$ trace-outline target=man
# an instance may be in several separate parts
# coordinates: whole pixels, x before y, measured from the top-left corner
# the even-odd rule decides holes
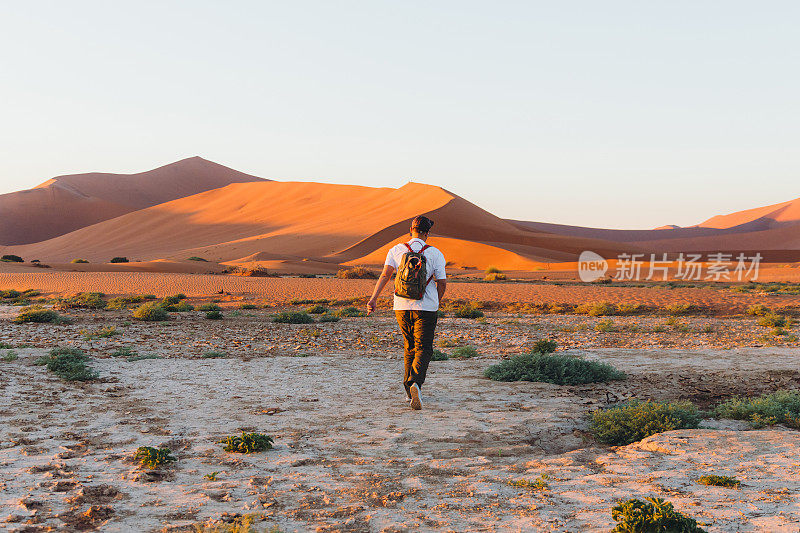
[[[399,243],[389,250],[382,273],[376,284],[373,294],[367,304],[367,314],[372,313],[376,309],[377,298],[402,263],[404,255],[410,252],[421,253],[425,259],[427,275],[429,279],[425,281],[423,297],[417,300],[394,295],[393,309],[404,338],[404,385],[411,408],[417,410],[422,408],[420,389],[425,380],[427,369],[433,353],[433,341],[439,305],[446,289],[445,259],[442,252],[426,243],[433,221],[425,216],[418,216],[412,220],[410,232],[411,240],[407,243]]]

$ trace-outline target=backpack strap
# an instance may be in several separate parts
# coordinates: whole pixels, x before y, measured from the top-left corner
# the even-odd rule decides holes
[[[413,253],[413,249],[411,247],[409,243],[404,242],[403,244],[404,244],[409,251]]]
[[[419,252],[414,252],[410,244],[410,243],[405,242],[403,243],[411,253],[418,253],[420,254],[430,247],[430,245],[426,244],[421,248]]]

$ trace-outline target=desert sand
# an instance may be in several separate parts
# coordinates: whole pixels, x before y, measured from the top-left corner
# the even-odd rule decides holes
[[[188,531],[191,525],[257,513],[257,527],[279,527],[281,531],[608,531],[613,525],[609,509],[620,499],[658,495],[703,523],[709,531],[796,531],[799,515],[800,433],[778,427],[752,431],[741,422],[706,420],[700,429],[667,432],[621,448],[598,445],[588,432],[588,413],[628,398],[690,399],[705,407],[733,394],[753,394],[800,385],[797,345],[763,347],[763,332],[753,318],[682,317],[693,332],[712,322],[716,333],[600,333],[591,330],[563,331],[577,321],[595,324],[603,317],[543,316],[490,311],[485,322],[443,317],[436,339],[477,346],[480,357],[433,362],[423,392],[424,410],[409,410],[400,384],[402,357],[395,323],[384,307],[378,316],[307,325],[274,324],[268,319],[276,309],[235,311],[238,302],[255,301],[223,295],[224,321],[206,321],[200,312],[173,314],[169,324],[130,322],[128,311],[69,311],[75,320],[70,326],[10,323],[18,308],[0,307],[0,341],[29,347],[13,348],[20,358],[1,362],[2,425],[0,518],[10,531],[95,529],[106,531]],[[482,377],[483,370],[502,356],[520,352],[541,337],[556,338],[571,353],[611,363],[630,374],[627,381],[582,386],[493,382]],[[55,345],[80,347],[90,354],[101,379],[85,384],[63,381],[32,362]],[[243,431],[259,431],[275,437],[274,449],[250,455],[223,452],[219,439]],[[150,472],[131,460],[137,447],[164,445],[171,448],[178,460],[171,466]],[[707,473],[735,476],[743,482],[739,489],[709,488],[694,481]],[[108,356],[122,345],[162,358],[133,361]],[[87,339],[85,334],[113,324],[121,333],[108,338]],[[645,325],[652,317],[613,317],[620,324],[634,322]],[[513,482],[542,479],[539,489],[512,486]],[[210,349],[225,352],[226,358],[202,358]]]

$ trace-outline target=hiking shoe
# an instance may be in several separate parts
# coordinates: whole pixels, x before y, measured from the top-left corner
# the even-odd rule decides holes
[[[410,390],[411,398],[410,403],[410,407],[415,410],[419,410],[422,409],[422,403],[420,397],[420,390],[417,384],[415,383],[411,385]]]

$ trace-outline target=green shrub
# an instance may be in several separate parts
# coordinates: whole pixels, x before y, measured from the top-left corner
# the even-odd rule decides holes
[[[748,315],[755,316],[764,316],[772,311],[766,306],[762,304],[756,304],[749,307],[746,312]]]
[[[312,314],[323,314],[328,312],[328,308],[326,306],[319,304],[310,307],[306,309],[306,312]]]
[[[53,323],[60,324],[69,322],[69,318],[59,314],[54,310],[45,308],[40,305],[33,305],[21,309],[19,314],[12,320],[16,323]]]
[[[253,310],[258,309],[258,306],[254,304],[240,304],[239,307],[239,309],[244,310]]]
[[[135,458],[139,461],[140,465],[148,468],[153,469],[166,465],[177,460],[172,454],[170,448],[155,448],[147,446],[138,447]]]
[[[431,359],[431,361],[441,361],[448,360],[449,356],[444,352],[440,350],[434,350]]]
[[[477,304],[473,303],[467,303],[457,307],[454,311],[454,315],[458,318],[469,318],[474,319],[483,317],[484,313],[479,309]]]
[[[677,316],[681,316],[690,314],[699,310],[698,307],[691,304],[685,303],[674,303],[665,307],[665,309],[670,315]]]
[[[611,533],[705,533],[705,530],[698,526],[697,521],[675,510],[672,504],[659,498],[645,498],[644,502],[638,499],[630,499],[624,502],[620,502],[612,508],[612,518],[617,524]]]
[[[55,304],[56,308],[63,309],[102,309],[106,307],[107,303],[103,298],[105,295],[99,292],[83,292],[64,298],[58,298]]]
[[[4,290],[0,290],[0,298],[3,299],[16,299],[18,298],[23,294],[18,291],[11,289],[8,289]]]
[[[194,310],[194,306],[183,301],[176,304],[169,304],[165,305],[162,301],[162,304],[161,304],[165,311],[170,312],[186,312]]]
[[[320,317],[319,321],[322,322],[338,322],[340,319],[340,317],[330,313],[325,313]]]
[[[278,323],[305,324],[315,322],[312,316],[305,312],[278,312],[273,318],[273,322]]]
[[[487,274],[484,278],[484,281],[490,282],[507,280],[507,278],[506,274],[502,273],[489,273],[491,274]]]
[[[624,373],[605,363],[584,360],[579,358],[565,355],[547,355],[533,352],[526,354],[521,354],[487,368],[484,375],[488,378],[497,381],[522,381],[545,382],[560,385],[571,385],[621,380],[627,378]]]
[[[7,262],[17,262],[21,263],[25,261],[20,257],[20,256],[12,254],[6,254],[1,257],[0,256],[0,261]]]
[[[729,476],[709,475],[698,477],[697,482],[704,485],[713,486],[717,486],[729,488],[737,488],[740,486],[741,482],[734,477]]]
[[[594,411],[591,418],[590,428],[597,439],[604,443],[614,445],[626,445],[638,441],[655,434],[678,429],[690,429],[697,428],[700,422],[700,416],[696,408],[689,402],[661,402],[632,400],[617,407]]]
[[[549,485],[548,480],[550,479],[548,474],[542,473],[537,479],[533,480],[528,479],[512,480],[509,481],[508,484],[515,487],[519,487],[536,490],[545,490],[549,489]]]
[[[606,319],[604,320],[598,321],[594,328],[597,332],[615,332],[616,328],[615,323],[610,319]]]
[[[124,309],[133,304],[140,303],[146,300],[145,296],[134,295],[126,296],[116,297],[109,300],[106,304],[106,310],[117,310]]]
[[[127,362],[134,362],[144,360],[160,359],[163,357],[153,354],[145,354],[143,355],[134,355],[126,359]]]
[[[271,449],[273,444],[273,437],[259,433],[247,433],[243,432],[241,436],[230,436],[220,441],[225,445],[224,450],[229,452],[244,453],[253,453]]]
[[[590,316],[607,316],[616,314],[616,308],[614,305],[607,302],[596,302],[594,303],[588,303],[580,305],[575,308],[575,312],[578,314],[586,314]]]
[[[800,391],[783,390],[753,398],[734,398],[723,403],[716,407],[713,412],[715,417],[741,420],[746,420],[756,427],[781,423],[794,428],[800,428]]]
[[[343,279],[375,279],[379,276],[373,271],[363,267],[356,267],[349,269],[339,269],[335,277]]]
[[[125,346],[126,347],[121,347],[116,350],[109,355],[112,357],[125,357],[127,358],[134,357],[139,354],[131,347]]]
[[[192,261],[205,262],[209,262],[205,259],[197,256],[191,256],[186,259]]]
[[[770,312],[762,316],[758,320],[758,324],[765,327],[783,327],[787,325],[787,320],[785,316]]]
[[[42,365],[46,365],[48,369],[66,381],[89,381],[97,378],[98,374],[85,365],[90,358],[84,354],[82,350],[75,348],[61,347],[51,349],[48,355],[38,359],[35,364]]]
[[[114,257],[108,262],[113,263],[128,263],[129,261],[127,257]]]
[[[221,311],[222,309],[221,307],[215,304],[211,303],[207,303],[202,305],[197,308],[200,311],[206,312],[213,311]]]
[[[9,350],[3,355],[2,360],[8,362],[12,362],[18,359],[18,354],[11,350]]]
[[[336,315],[342,318],[359,317],[363,317],[366,313],[362,310],[355,307],[349,306],[336,311]]]
[[[547,354],[555,352],[557,348],[557,342],[551,340],[543,339],[535,342],[531,351],[533,353]]]
[[[84,259],[77,258],[72,260],[71,263],[76,264],[84,264],[89,263],[89,261]]]
[[[217,310],[214,310],[206,312],[205,317],[206,319],[215,320],[219,320],[223,318],[223,314],[219,311]]]
[[[159,321],[168,320],[169,316],[167,311],[162,307],[160,303],[150,302],[137,307],[132,313],[132,317],[138,320],[145,321]]]
[[[478,351],[472,346],[466,346],[462,347],[459,347],[452,351],[450,355],[451,358],[460,359],[464,359],[471,358],[475,357],[479,355]]]
[[[210,351],[205,353],[201,356],[204,358],[226,358],[227,356],[225,353],[216,351]]]
[[[119,334],[119,331],[113,326],[107,326],[102,328],[92,333],[86,333],[83,337],[87,340],[101,338],[108,338]]]

